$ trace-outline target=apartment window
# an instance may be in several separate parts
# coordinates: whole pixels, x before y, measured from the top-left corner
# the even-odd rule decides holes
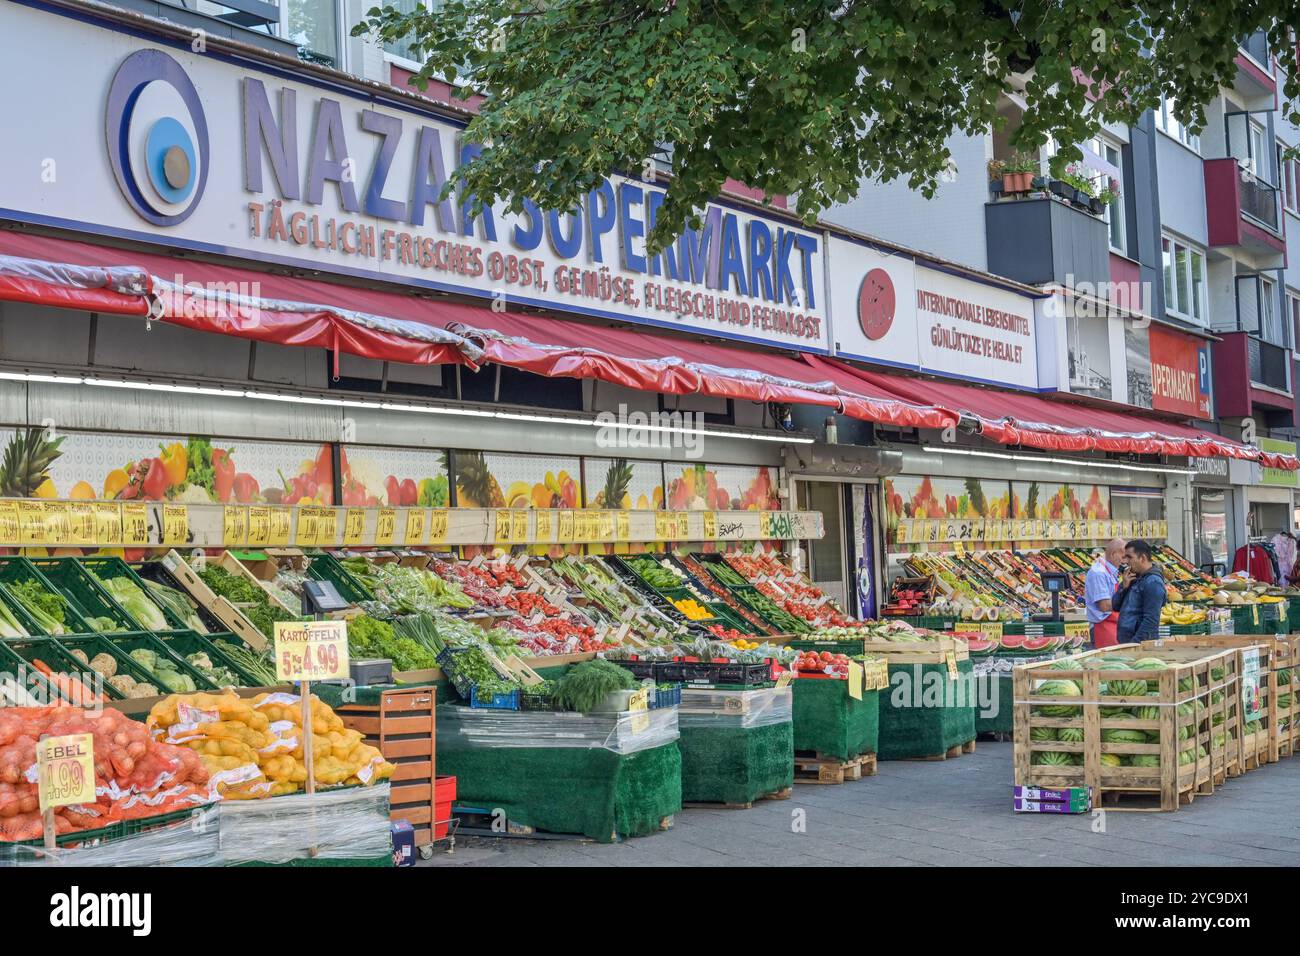
[[[1270,279],[1261,276],[1259,292],[1259,325],[1261,337],[1271,344],[1282,345],[1286,343],[1286,336],[1281,324],[1277,321],[1276,310],[1276,284]]]
[[[1291,341],[1293,349],[1300,350],[1300,295],[1294,292],[1288,291],[1286,297],[1287,319],[1291,335]],[[1296,352],[1300,356],[1300,351]]]
[[[1184,319],[1203,324],[1207,314],[1205,260],[1204,252],[1165,235],[1162,239],[1162,260],[1166,307],[1167,311]]]
[[[340,25],[338,0],[285,0],[285,37],[298,46],[300,57],[310,62],[340,68]]]
[[[394,58],[405,62],[417,67],[423,65],[423,57],[415,54],[412,48],[413,44],[413,38],[410,34],[395,42],[386,42],[384,46],[385,52]],[[441,4],[443,0],[386,0],[386,5],[403,13],[412,13],[419,9],[436,10]]]
[[[1171,97],[1166,97],[1155,114],[1157,127],[1170,136],[1176,139],[1195,151],[1200,153],[1200,139],[1199,134],[1193,134],[1174,116],[1175,100]]]
[[[1107,189],[1112,178],[1123,184],[1121,146],[1102,135],[1089,141],[1089,149],[1110,168],[1099,169],[1098,185],[1101,190]],[[1110,248],[1121,254],[1127,254],[1125,225],[1121,195],[1119,199],[1103,207],[1103,217],[1107,223]]]
[[[1281,190],[1285,209],[1295,215],[1300,215],[1300,199],[1297,195],[1297,190],[1300,185],[1300,160],[1284,158],[1289,147],[1280,140],[1277,144],[1277,160],[1279,175],[1279,186]]]
[[[1263,126],[1252,120],[1249,124],[1248,132],[1249,140],[1248,144],[1250,171],[1256,178],[1271,185],[1272,173],[1267,164],[1267,152],[1265,148],[1266,136],[1266,131]]]

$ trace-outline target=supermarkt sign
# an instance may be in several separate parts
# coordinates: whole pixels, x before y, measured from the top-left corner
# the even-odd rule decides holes
[[[11,3],[0,47],[11,75],[42,77],[38,96],[22,84],[8,84],[0,95],[8,124],[24,131],[0,155],[0,205],[9,219],[473,296],[515,307],[528,305],[818,352],[829,351],[822,236],[785,219],[717,202],[700,211],[700,224],[658,255],[647,255],[645,240],[664,198],[662,188],[633,178],[610,175],[569,212],[543,211],[527,200],[518,214],[500,203],[473,217],[465,195],[438,196],[442,187],[480,148],[463,137],[463,126],[375,87],[366,95],[304,75],[267,71],[257,63],[214,52],[196,53],[184,42],[125,35],[108,24]],[[52,156],[62,158],[57,189],[31,187]],[[76,50],[56,72],[48,71],[49,50]]]
[[[1259,483],[1263,485],[1280,486],[1293,488],[1300,487],[1300,472],[1266,467],[1261,467]],[[1258,447],[1265,452],[1296,455],[1297,446],[1295,442],[1269,438],[1259,438]]]

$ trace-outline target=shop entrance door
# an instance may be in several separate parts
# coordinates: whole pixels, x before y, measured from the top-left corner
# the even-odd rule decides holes
[[[861,501],[867,484],[795,478],[796,507],[800,510],[817,511],[823,515],[824,535],[821,539],[802,542],[806,563],[805,570],[811,580],[849,614],[856,616],[858,605],[858,552],[855,520],[854,493],[855,487],[859,489],[856,497]]]

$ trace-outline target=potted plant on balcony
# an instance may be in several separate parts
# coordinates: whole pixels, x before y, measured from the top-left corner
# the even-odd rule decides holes
[[[1104,207],[1118,200],[1121,194],[1121,189],[1119,181],[1114,177],[1110,177],[1094,201],[1094,212],[1100,214]]]
[[[1036,158],[1028,154],[1018,152],[1002,163],[1002,184],[1003,192],[1007,194],[1027,193],[1031,190],[1034,176],[1038,166],[1038,162]]]
[[[990,191],[995,194],[1000,194],[1004,191],[1003,180],[1002,182],[1006,163],[1002,160],[998,159],[990,159],[986,165]]]
[[[1076,205],[1086,209],[1091,212],[1093,201],[1098,198],[1098,191],[1096,183],[1089,176],[1086,168],[1077,163],[1071,163],[1066,168],[1061,178],[1062,182],[1069,188],[1072,194],[1065,197]]]

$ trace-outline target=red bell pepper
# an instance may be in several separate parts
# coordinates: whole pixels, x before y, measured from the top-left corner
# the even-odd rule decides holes
[[[236,474],[236,470],[228,450],[213,447],[211,454],[211,458],[214,475],[213,482],[213,489],[219,502],[229,502]]]

